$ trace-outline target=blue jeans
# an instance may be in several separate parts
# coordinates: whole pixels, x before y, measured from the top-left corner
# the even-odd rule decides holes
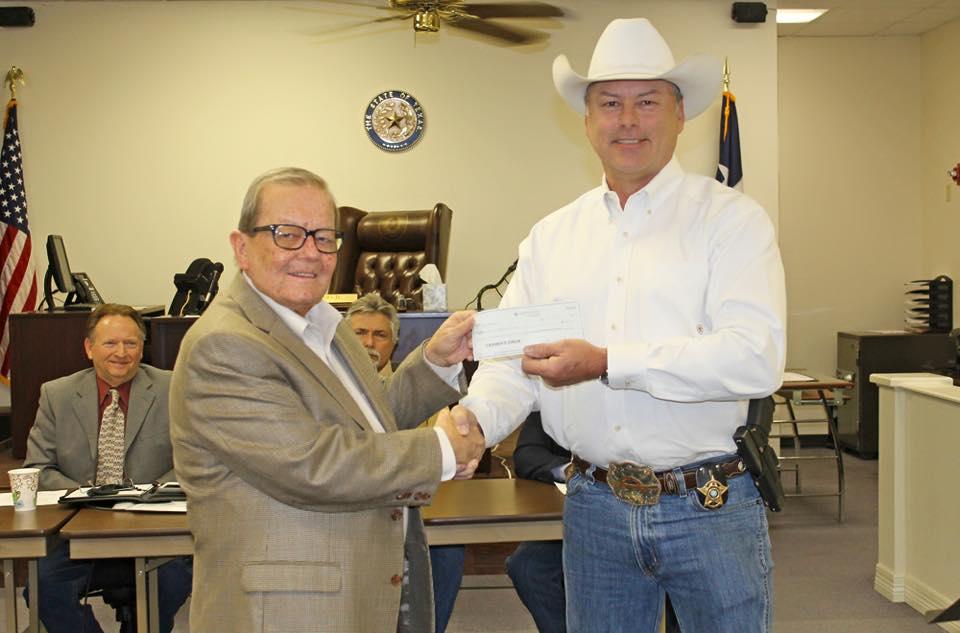
[[[669,594],[683,633],[769,633],[772,629],[772,562],[765,510],[749,474],[729,479],[729,500],[718,510],[707,510],[699,503],[695,491],[686,489],[680,476],[681,495],[662,495],[658,504],[640,507],[618,499],[607,485],[595,481],[591,475],[575,474],[569,482],[564,510],[564,561],[567,607],[567,629],[573,633],[655,633],[663,609],[665,592]]]
[[[38,562],[39,618],[49,633],[102,633],[102,629],[95,618],[91,606],[80,603],[87,593],[100,588],[94,574],[95,566],[118,565],[124,559],[108,559],[99,561],[70,559],[68,544],[64,541]],[[158,568],[158,614],[161,633],[171,633],[176,613],[191,593],[192,577],[192,558],[176,558]],[[133,562],[129,560],[129,579],[131,588],[134,582]],[[30,598],[25,588],[24,597],[28,604]]]
[[[444,633],[452,613],[463,577],[465,558],[465,547],[461,545],[429,546],[435,605],[435,627],[436,633]]]
[[[507,571],[521,600],[531,614],[540,633],[566,633],[566,603],[563,576],[562,541],[522,542],[506,561]],[[666,633],[680,633],[680,629],[673,611],[669,596],[666,597]]]
[[[566,607],[563,574],[563,541],[532,541],[521,543],[506,561],[507,572],[512,581],[518,596],[531,614],[540,633],[566,633],[565,615]]]

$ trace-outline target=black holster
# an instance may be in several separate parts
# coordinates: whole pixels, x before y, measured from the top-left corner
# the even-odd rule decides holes
[[[785,498],[779,472],[778,457],[769,443],[769,435],[771,430],[775,405],[772,397],[750,400],[746,424],[737,429],[733,437],[738,449],[738,453],[756,485],[765,504],[774,512],[782,510]]]

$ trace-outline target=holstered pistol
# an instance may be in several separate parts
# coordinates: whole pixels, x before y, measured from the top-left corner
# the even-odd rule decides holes
[[[618,498],[638,506],[654,505],[658,503],[661,491],[661,485],[651,467],[630,462],[611,463],[608,468],[607,482],[613,492]]]

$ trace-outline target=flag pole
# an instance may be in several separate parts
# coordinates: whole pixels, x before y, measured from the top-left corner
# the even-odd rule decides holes
[[[725,57],[724,63],[723,74],[723,92],[729,92],[730,76],[728,62],[728,58]]]
[[[6,74],[5,80],[4,82],[10,91],[12,100],[16,98],[16,85],[18,81],[22,85],[26,84],[23,71],[18,67],[14,65]]]

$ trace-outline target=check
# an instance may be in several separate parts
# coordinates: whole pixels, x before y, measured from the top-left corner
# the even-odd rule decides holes
[[[572,301],[532,306],[486,310],[476,314],[472,336],[474,358],[479,360],[522,355],[522,350],[527,345],[557,341],[570,338],[584,338],[579,303]]]

